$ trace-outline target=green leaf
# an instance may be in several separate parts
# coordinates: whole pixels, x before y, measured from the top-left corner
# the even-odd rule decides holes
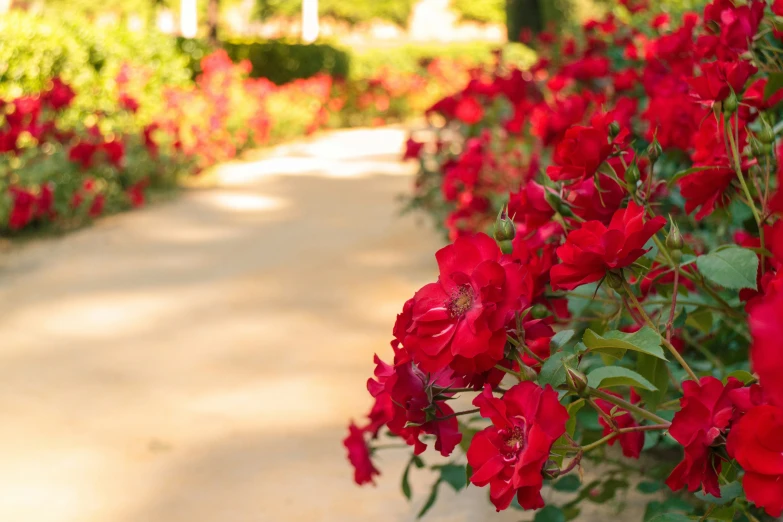
[[[699,492],[695,494],[696,497],[703,501],[718,505],[724,505],[731,502],[742,494],[742,487],[740,482],[736,481],[720,487],[721,498]]]
[[[459,427],[462,434],[462,438],[459,443],[460,448],[466,453],[467,453],[473,438],[480,430],[473,428],[468,427],[460,421],[459,423]]]
[[[591,351],[609,355],[620,360],[628,350],[644,353],[660,359],[666,360],[661,344],[661,336],[649,327],[645,327],[632,334],[616,331],[607,332],[602,336],[589,329],[584,333],[583,342]]]
[[[711,331],[713,324],[713,316],[712,311],[706,308],[699,308],[688,314],[684,323],[706,334]]]
[[[554,490],[558,491],[569,492],[573,492],[578,490],[581,486],[581,482],[578,476],[571,474],[563,477],[556,481],[552,486]]]
[[[710,512],[706,519],[707,520],[715,520],[726,521],[728,522],[733,521],[737,511],[735,507],[731,506],[722,506],[715,509]]]
[[[644,522],[691,522],[690,518],[684,515],[677,513],[660,513],[651,518],[648,519]]]
[[[637,390],[644,401],[647,408],[653,411],[664,401],[669,385],[669,373],[666,362],[646,354],[639,353],[637,360],[637,370],[639,374],[645,378],[658,389],[654,391],[649,391],[641,389]]]
[[[663,483],[655,481],[646,481],[644,482],[640,482],[637,486],[637,490],[642,493],[647,494],[651,494],[663,489],[664,485]]]
[[[586,403],[584,399],[579,399],[566,406],[566,409],[569,415],[569,418],[566,424],[566,433],[561,436],[555,443],[556,446],[566,446],[570,445],[570,441],[568,437],[573,437],[576,428],[577,420],[577,414]],[[566,450],[556,450],[552,449],[552,460],[556,462],[558,465],[562,465],[564,459],[567,452]]]
[[[627,480],[610,478],[603,483],[601,491],[596,495],[590,494],[586,499],[594,503],[603,504],[615,498],[618,489],[627,489],[629,485]]]
[[[560,349],[571,340],[575,333],[575,330],[563,330],[556,333],[552,338],[550,342],[551,351],[554,352],[558,351]]]
[[[565,364],[576,357],[574,355],[563,352],[557,352],[552,355],[546,360],[541,369],[538,380],[539,384],[543,386],[550,384],[554,389],[566,382],[566,373]]]
[[[447,464],[440,467],[440,480],[449,484],[457,492],[464,488],[467,483],[465,465]]]
[[[566,408],[567,412],[568,412],[569,418],[566,424],[566,432],[569,436],[573,436],[576,428],[577,418],[577,413],[584,407],[586,403],[584,399],[579,399],[569,404]]]
[[[588,385],[593,388],[597,389],[602,388],[607,388],[619,386],[630,386],[656,392],[657,388],[644,377],[633,371],[622,367],[614,366],[598,367],[588,374]]]
[[[536,512],[533,522],[565,522],[566,520],[565,515],[561,509],[553,505],[549,505]]]
[[[711,281],[725,288],[736,290],[757,288],[757,276],[759,261],[755,253],[747,249],[735,246],[731,246],[721,250],[712,252],[698,257],[696,263],[701,274]]]
[[[768,80],[764,90],[764,100],[766,101],[780,89],[783,88],[783,73],[777,72],[770,72],[768,75]]]
[[[420,457],[416,455],[412,455],[404,471],[402,478],[402,483],[401,485],[402,491],[406,499],[410,501],[412,496],[412,492],[411,487],[409,481],[409,473],[412,465],[415,465],[418,469],[424,467],[424,461]]]
[[[441,481],[439,478],[433,485],[430,494],[422,508],[417,515],[417,518],[422,518],[432,507],[435,503],[437,499],[438,491]]]
[[[727,377],[733,377],[741,382],[746,385],[756,381],[755,377],[749,372],[744,370],[737,370],[730,373]]]

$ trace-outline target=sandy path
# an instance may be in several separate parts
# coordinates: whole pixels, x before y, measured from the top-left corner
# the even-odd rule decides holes
[[[340,444],[348,417],[362,413],[370,403],[364,391],[374,350],[387,353],[391,324],[403,301],[436,274],[433,254],[439,238],[407,218],[399,218],[396,196],[407,189],[413,166],[396,162],[405,135],[400,130],[338,132],[309,143],[280,147],[261,160],[228,165],[221,170],[217,189],[191,191],[172,202],[103,220],[91,228],[65,237],[23,245],[5,256],[0,276],[0,406],[4,419],[0,434],[0,520],[12,522],[106,522],[411,521],[425,494],[426,475],[414,479],[415,502],[409,507],[399,493],[398,480],[405,452],[383,455],[383,476],[377,488],[355,488]],[[457,499],[444,490],[441,503],[428,520],[453,522],[481,520],[492,512],[477,489]],[[492,517],[492,521],[520,520],[519,512]]]

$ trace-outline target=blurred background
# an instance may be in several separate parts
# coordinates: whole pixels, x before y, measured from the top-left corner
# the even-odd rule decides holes
[[[564,31],[613,7],[611,0],[3,0],[0,4],[0,212],[0,409],[6,418],[0,433],[0,520],[32,522],[193,522],[414,520],[430,477],[415,477],[413,506],[404,502],[396,479],[408,460],[405,451],[384,454],[384,474],[376,488],[357,489],[341,443],[348,419],[369,406],[364,382],[372,370],[372,353],[387,351],[393,319],[404,301],[437,273],[433,255],[443,239],[402,212],[398,196],[408,191],[417,165],[400,161],[409,129],[421,128],[421,116],[432,103],[463,88],[474,69],[494,66],[500,48],[507,63],[523,66],[535,60],[535,49],[515,41],[543,30]],[[446,490],[428,520],[519,520],[520,513],[494,514],[481,491],[472,488],[458,498]],[[689,7],[687,0],[670,0],[672,10]]]

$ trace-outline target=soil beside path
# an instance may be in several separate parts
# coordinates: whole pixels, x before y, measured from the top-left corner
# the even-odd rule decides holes
[[[189,191],[174,201],[102,220],[92,227],[64,237],[25,244],[5,255],[0,270],[0,407],[4,417],[0,439],[0,520],[26,522],[113,522],[388,521],[411,520],[424,499],[429,476],[414,480],[415,505],[405,504],[397,483],[406,453],[397,450],[381,455],[383,476],[376,488],[355,488],[341,443],[349,417],[361,415],[369,405],[364,383],[371,374],[373,351],[387,355],[392,323],[405,299],[437,274],[433,254],[440,240],[410,217],[400,218],[397,196],[408,189],[413,166],[397,162],[405,135],[401,129],[341,131],[310,142],[279,147],[261,159],[221,167],[216,188]],[[457,500],[444,489],[443,501],[430,520],[479,520],[490,511],[478,490]]]
[[[378,487],[355,487],[341,444],[348,419],[363,414],[371,403],[365,389],[375,351],[388,357],[392,324],[403,303],[419,287],[437,276],[434,253],[441,239],[410,217],[400,218],[397,196],[408,190],[414,166],[397,161],[406,135],[399,129],[340,131],[309,142],[279,147],[259,160],[233,163],[220,169],[216,188],[188,191],[174,201],[99,221],[95,226],[64,237],[15,246],[0,262],[0,406],[4,419],[0,434],[0,520],[12,522],[385,522],[412,521],[426,497],[432,477],[420,473],[413,477],[414,503],[406,504],[398,487],[407,452],[395,450],[381,454]],[[477,487],[457,497],[445,486],[427,522],[507,522],[533,518],[518,512],[495,513]],[[640,520],[638,513],[625,513],[627,520]]]

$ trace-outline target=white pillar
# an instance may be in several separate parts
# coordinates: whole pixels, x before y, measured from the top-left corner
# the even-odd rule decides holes
[[[194,38],[197,34],[197,9],[196,0],[180,0],[180,31],[182,36],[188,38]]]
[[[306,43],[312,43],[317,39],[319,32],[318,0],[302,0],[302,40]]]

